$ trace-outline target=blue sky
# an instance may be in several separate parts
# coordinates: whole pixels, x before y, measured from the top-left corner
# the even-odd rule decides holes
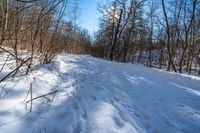
[[[83,28],[89,29],[87,30],[91,33],[97,30],[98,28],[98,24],[99,14],[97,8],[97,3],[101,1],[106,1],[104,0],[80,0],[79,5],[81,11],[80,18],[78,24],[80,26]]]

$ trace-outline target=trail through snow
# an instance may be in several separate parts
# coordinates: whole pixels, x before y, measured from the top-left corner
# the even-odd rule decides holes
[[[177,133],[196,133],[200,132],[200,78],[192,76],[182,75],[149,68],[140,65],[126,64],[106,61],[88,56],[68,55],[59,55],[53,63],[43,66],[38,66],[33,73],[27,76],[20,76],[0,84],[0,91],[11,89],[5,98],[0,98],[0,132],[3,133],[90,133]],[[33,97],[48,93],[55,90],[59,91],[54,95],[50,95],[45,98],[41,98],[33,101],[33,112],[29,113],[28,110],[31,104],[26,104],[25,99],[31,81],[33,84]],[[10,70],[10,66],[6,66],[5,73]],[[47,100],[53,98],[53,102]],[[1,75],[5,74],[2,71]]]

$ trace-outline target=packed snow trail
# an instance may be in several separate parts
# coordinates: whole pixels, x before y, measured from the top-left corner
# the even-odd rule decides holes
[[[20,77],[10,80],[7,88],[15,86],[9,93],[6,98],[0,100],[0,132],[3,133],[55,133],[196,133],[200,132],[200,78],[192,76],[182,75],[149,68],[140,65],[126,64],[106,61],[88,56],[66,55],[59,55],[53,63],[35,68],[34,74],[25,77]],[[27,109],[31,105],[26,105],[23,101],[28,91],[30,82],[33,82],[33,91],[34,97],[56,90],[59,92],[55,95],[33,101],[33,112],[30,113],[25,110],[25,104]],[[1,83],[1,88],[8,83]],[[52,98],[54,98],[52,103],[47,100]]]

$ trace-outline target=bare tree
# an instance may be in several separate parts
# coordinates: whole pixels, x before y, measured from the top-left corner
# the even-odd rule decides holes
[[[168,57],[168,66],[167,70],[169,71],[171,67],[172,64],[172,66],[174,71],[177,72],[177,71],[173,62],[173,58],[172,49],[170,46],[170,40],[171,38],[170,33],[170,29],[169,22],[167,14],[165,5],[165,1],[163,0],[162,1],[162,7],[165,20],[166,26],[167,36],[167,40],[166,44],[167,42]]]

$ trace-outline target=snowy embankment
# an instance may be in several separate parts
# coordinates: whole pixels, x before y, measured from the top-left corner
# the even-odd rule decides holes
[[[144,133],[142,132],[155,133],[196,133],[200,132],[200,78],[191,76],[176,74],[148,68],[138,65],[115,63],[94,58],[88,56],[66,55],[59,55],[53,63],[46,65],[37,67],[30,75],[24,76],[19,76],[0,83],[0,133],[80,133]],[[26,101],[30,100],[30,93],[26,96],[30,88],[30,83],[32,83],[33,98],[58,90],[58,92],[33,100],[32,112],[29,112],[30,106]],[[1,76],[10,71],[11,67],[8,64],[1,73]]]

